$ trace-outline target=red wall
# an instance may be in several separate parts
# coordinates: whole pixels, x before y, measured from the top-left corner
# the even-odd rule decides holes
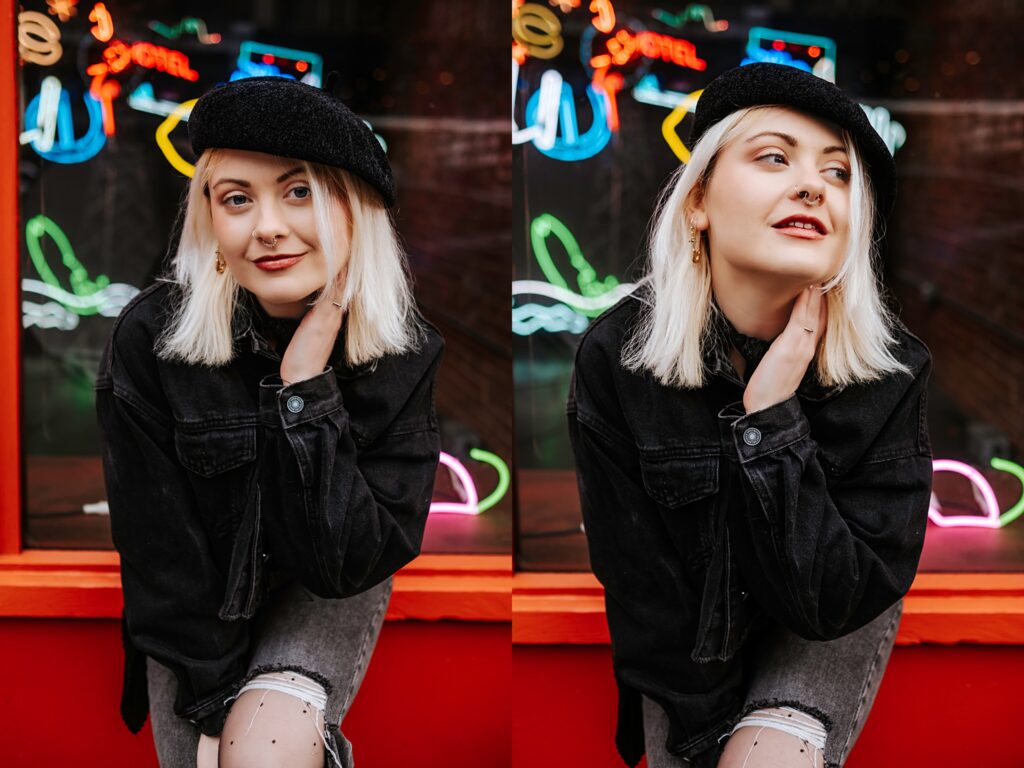
[[[357,764],[369,768],[414,764],[419,768],[500,768],[510,765],[510,632],[508,623],[388,621],[383,630],[360,692],[343,726],[353,745]],[[9,768],[72,765],[82,768],[158,768],[149,724],[134,737],[121,722],[118,713],[122,656],[118,622],[107,620],[48,620],[0,619],[0,661],[4,673],[0,691],[0,765]]]
[[[1024,648],[1016,646],[896,646],[872,711],[845,768],[958,768],[983,765],[987,768],[1019,768],[1024,765],[1024,746],[1020,741],[1019,713],[1024,699]],[[615,694],[608,646],[516,646],[513,657],[515,673],[513,723],[514,765],[532,768],[564,768],[571,765],[592,768],[623,768],[614,748]]]

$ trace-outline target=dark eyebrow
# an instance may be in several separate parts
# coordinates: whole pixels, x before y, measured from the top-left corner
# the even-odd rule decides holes
[[[225,183],[231,183],[246,188],[250,188],[251,184],[247,181],[239,179],[227,178],[219,180],[212,185],[214,189],[218,186]],[[292,176],[303,171],[303,166],[298,166],[281,175],[276,179],[276,183],[280,183]]]
[[[783,139],[790,147],[795,147],[799,144],[796,138],[786,133],[775,131],[766,131],[755,135],[747,139],[745,143],[750,143],[763,136],[775,136]],[[830,146],[822,149],[822,154],[828,154],[836,152],[846,153],[846,149],[841,146]]]

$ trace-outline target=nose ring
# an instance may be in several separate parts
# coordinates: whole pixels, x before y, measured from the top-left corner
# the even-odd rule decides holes
[[[266,247],[271,248],[271,249],[276,248],[278,237],[279,236],[275,236],[272,241],[268,243],[258,236],[255,230],[253,230],[252,235],[253,238]]]
[[[804,202],[808,207],[816,205],[820,202],[822,196],[821,193],[815,196],[813,201],[809,199],[810,193],[806,190],[800,190],[798,195]]]

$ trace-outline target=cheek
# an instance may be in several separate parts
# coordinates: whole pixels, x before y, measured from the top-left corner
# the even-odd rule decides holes
[[[214,211],[212,214],[212,228],[215,236],[220,243],[225,244],[233,244],[237,247],[238,243],[244,243],[246,238],[245,235],[245,226],[240,217],[229,215],[223,212]]]

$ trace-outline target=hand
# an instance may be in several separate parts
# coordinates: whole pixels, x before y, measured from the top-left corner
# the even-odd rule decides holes
[[[818,285],[811,285],[804,289],[795,301],[789,321],[783,331],[773,342],[748,382],[744,392],[743,403],[747,413],[762,410],[787,399],[794,394],[814,357],[818,342],[824,334],[827,322],[827,302]],[[813,333],[806,332],[805,328],[812,329]]]
[[[305,314],[288,345],[282,358],[280,376],[286,385],[314,377],[323,372],[334,346],[338,334],[340,331],[344,312],[329,299],[314,306]],[[347,264],[337,282],[335,293],[331,298],[340,303],[344,289],[347,270]]]

